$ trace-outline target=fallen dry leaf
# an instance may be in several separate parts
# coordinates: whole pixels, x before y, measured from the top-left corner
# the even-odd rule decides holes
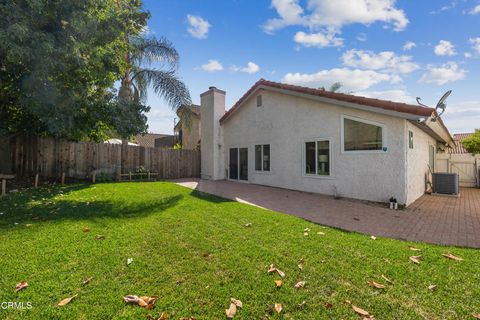
[[[310,232],[311,231],[310,228],[306,228],[305,227],[304,232]]]
[[[235,304],[238,308],[243,308],[243,304],[242,301],[239,300],[234,298],[231,298],[231,303]]]
[[[377,237],[372,235],[370,238],[373,240],[376,240],[377,238]]]
[[[304,232],[304,236],[308,236],[310,234],[308,232]]]
[[[434,291],[432,290],[436,290],[437,286],[438,285],[432,285],[434,284],[430,285],[429,284],[428,289]]]
[[[28,227],[32,227],[34,225],[32,224],[27,224],[24,226]]]
[[[285,277],[285,273],[274,266],[274,264],[272,264],[268,267],[270,268],[267,270],[268,273],[277,272],[282,278]]]
[[[294,287],[298,289],[298,288],[302,288],[304,287],[306,282],[304,281],[300,281],[296,283]]]
[[[266,271],[269,273],[275,272],[276,271],[276,267],[275,269],[274,264],[272,264],[268,267],[270,268]]]
[[[368,284],[372,287],[379,289],[384,289],[385,287],[386,286],[382,284],[374,281],[368,281]]]
[[[303,264],[298,264],[297,267],[301,270],[303,270]]]
[[[324,305],[325,308],[328,309],[332,308],[333,306],[333,304],[328,302],[325,302]]]
[[[449,259],[459,261],[463,261],[464,259],[460,257],[454,255],[450,253],[446,253],[448,254],[443,254],[441,255]]]
[[[93,278],[94,277],[89,277],[85,279],[82,283],[82,285],[86,285],[86,284],[90,283],[90,282]]]
[[[282,271],[278,269],[276,269],[277,272],[282,278],[285,277],[285,273]]]
[[[283,283],[283,281],[281,280],[276,280],[274,281],[277,288],[281,287]]]
[[[393,284],[393,281],[392,281],[384,275],[382,273],[381,277],[387,282],[391,284]]]
[[[148,309],[152,309],[154,304],[158,298],[157,296],[145,296],[139,297],[135,295],[128,295],[123,297],[123,300],[127,303],[135,303],[141,307],[144,307]]]
[[[16,284],[15,291],[17,292],[28,287],[28,285],[27,281],[21,281],[20,283]]]
[[[411,256],[410,255],[409,260],[415,263],[416,264],[420,264],[421,256]]]
[[[234,318],[235,314],[236,316],[237,306],[233,303],[231,303],[228,309],[225,310],[225,311],[227,318]]]
[[[368,311],[367,313],[367,311],[360,308],[352,304],[352,308],[354,311],[355,312],[360,315],[365,317],[369,317],[370,315]]]
[[[282,304],[278,303],[275,303],[274,308],[275,310],[278,314],[281,313],[282,309]]]
[[[480,313],[478,313],[474,314],[476,313],[472,314],[473,317],[477,319],[480,319]]]
[[[321,236],[327,235],[323,232],[317,232],[318,235],[323,235]]]
[[[298,305],[299,308],[303,308],[306,304],[306,301],[305,300],[300,303]]]
[[[103,235],[96,235],[95,240],[101,240],[105,239],[105,236]]]
[[[66,298],[60,301],[57,305],[58,306],[64,306],[70,303],[78,294],[75,295],[71,297]]]
[[[412,251],[421,251],[421,249],[411,246],[408,248]]]
[[[88,227],[83,227],[82,230],[83,232],[87,233],[91,231],[92,230]]]
[[[243,226],[245,227],[251,227],[252,225],[252,223],[248,223]]]
[[[126,264],[129,265],[133,262],[133,258],[127,258]]]

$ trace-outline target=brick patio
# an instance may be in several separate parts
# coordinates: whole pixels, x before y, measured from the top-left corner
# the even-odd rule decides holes
[[[278,188],[226,181],[186,180],[174,181],[180,185],[233,200],[297,216],[316,223],[345,230],[399,239],[465,247],[480,248],[480,189],[466,188],[461,189],[461,198],[456,198],[425,195],[411,205],[405,210],[394,211],[377,204],[371,204],[360,201],[345,199],[336,200],[332,197],[328,196]]]

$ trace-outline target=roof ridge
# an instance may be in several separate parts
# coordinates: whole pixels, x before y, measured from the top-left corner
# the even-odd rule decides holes
[[[220,122],[225,121],[258,87],[262,86],[286,90],[292,91],[309,95],[356,104],[364,105],[376,108],[414,115],[421,117],[429,117],[435,112],[434,108],[425,107],[418,105],[409,104],[360,96],[350,94],[331,92],[325,90],[271,81],[260,78],[220,119]]]

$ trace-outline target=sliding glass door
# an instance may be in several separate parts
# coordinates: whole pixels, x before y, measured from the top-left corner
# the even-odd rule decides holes
[[[229,148],[229,179],[233,180],[237,180],[248,181],[248,148]]]

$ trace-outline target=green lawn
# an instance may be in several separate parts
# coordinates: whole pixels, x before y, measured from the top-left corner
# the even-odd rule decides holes
[[[0,201],[0,261],[0,302],[31,302],[34,308],[27,310],[0,309],[0,319],[147,319],[147,315],[157,316],[166,311],[169,320],[192,316],[196,319],[223,319],[231,297],[241,300],[244,308],[238,310],[235,319],[359,319],[348,302],[368,311],[378,319],[473,319],[472,313],[480,313],[480,252],[476,250],[417,244],[381,238],[373,240],[368,236],[327,228],[290,216],[206,195],[169,183],[116,183],[42,188],[9,195]],[[154,308],[150,310],[123,303],[122,297],[127,294],[160,296]],[[274,282],[280,276],[266,273],[271,263],[286,273],[283,286],[276,289]],[[61,307],[55,306],[61,299],[79,294],[70,304]],[[366,284],[370,279],[385,284],[385,289],[375,289]],[[29,287],[16,293],[14,285],[23,280],[28,281]],[[459,256],[465,261],[448,260],[440,255],[449,252]],[[281,303],[284,309],[279,316],[271,310],[275,303]],[[422,255],[420,266],[408,260],[411,255]],[[297,281],[306,281],[305,288],[295,289]],[[82,286],[82,280],[93,277],[89,284]],[[97,234],[105,235],[105,240],[94,240]],[[420,248],[421,252],[410,251],[410,245]],[[382,274],[394,282],[389,284],[381,278]],[[305,227],[311,229],[308,236],[303,235]],[[438,285],[436,290],[427,289],[430,284]],[[133,258],[133,263],[127,266],[126,258]],[[81,230],[85,227],[92,229],[87,234]],[[303,258],[303,270],[297,266]]]

